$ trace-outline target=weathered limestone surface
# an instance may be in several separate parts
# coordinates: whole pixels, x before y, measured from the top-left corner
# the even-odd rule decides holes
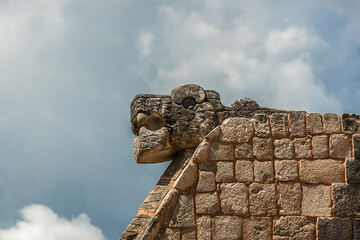
[[[234,177],[234,162],[217,162],[216,169],[216,182],[229,182],[233,181]]]
[[[233,160],[234,158],[234,145],[229,143],[222,143],[214,142],[216,143],[212,143],[210,151],[210,160]]]
[[[317,224],[318,226],[318,239],[321,240],[341,240],[354,239],[358,239],[356,238],[352,238],[352,223],[350,219],[351,218],[318,218]]]
[[[243,222],[243,239],[260,240],[271,240],[272,238],[272,219],[267,217],[252,217],[250,218],[245,218]]]
[[[197,238],[200,239],[205,239],[203,240],[211,239],[211,232],[212,228],[211,223],[211,217],[207,216],[201,216],[197,218]]]
[[[287,114],[279,113],[275,113],[270,116],[271,128],[272,132],[272,136],[276,138],[280,138],[287,137],[289,133],[288,119],[288,115]]]
[[[356,158],[360,158],[360,134],[354,134],[353,137],[353,149],[354,155],[352,155]]]
[[[305,113],[301,112],[293,112],[289,114],[290,124],[290,133],[292,137],[304,137],[306,136],[305,119]]]
[[[196,230],[192,228],[190,229],[182,229],[182,239],[196,239]]]
[[[329,155],[329,149],[328,136],[326,135],[320,135],[318,136],[314,136],[312,139],[313,153],[313,157],[316,158],[327,158]]]
[[[274,239],[277,240],[304,239],[311,240],[315,239],[315,224],[305,217],[295,216],[285,216],[275,220],[274,223]]]
[[[167,228],[161,237],[161,239],[159,240],[181,240],[181,233],[180,229],[174,228]]]
[[[220,185],[221,193],[221,210],[223,214],[235,215],[244,216],[248,214],[248,192],[247,188],[245,184],[239,183],[225,183]]]
[[[278,195],[278,201],[279,211],[280,215],[300,215],[301,211],[301,185],[298,183],[279,183],[277,187]]]
[[[339,115],[338,115],[334,113],[326,113],[323,115],[324,125],[324,132],[328,134],[336,133],[340,133],[341,132],[340,119]]]
[[[295,150],[295,157],[298,159],[307,159],[312,157],[311,146],[311,139],[307,138],[298,138],[294,140]]]
[[[293,145],[292,140],[284,138],[286,139],[276,140],[274,142],[274,149],[275,147],[274,153],[275,157],[279,159],[292,159],[294,156],[294,149]]]
[[[331,201],[330,188],[329,186],[319,185],[303,185],[302,194],[302,215],[309,216],[317,217],[318,216],[330,216],[331,214]]]
[[[330,136],[330,157],[333,158],[341,158],[350,157],[351,155],[351,142],[350,138],[346,135],[342,134],[334,134]]]
[[[360,218],[354,218],[353,221],[353,226],[352,224],[353,232],[353,239],[360,239]]]
[[[225,142],[230,142],[243,143],[248,142],[253,135],[254,134],[254,130],[251,121],[247,118],[227,118],[223,123],[221,128],[222,130],[220,137],[220,141]]]
[[[195,220],[194,203],[194,199],[192,195],[184,194],[179,197],[179,198],[178,202],[175,208],[173,216],[169,224],[170,227],[187,227],[187,228],[191,227],[195,227]]]
[[[300,172],[301,180],[307,183],[322,183],[327,184],[344,182],[344,167],[342,161],[336,160],[326,159],[328,160],[304,160],[300,161]]]
[[[306,115],[306,118],[307,132],[311,134],[319,134],[323,133],[322,118],[321,114],[317,113],[311,113]]]
[[[236,240],[240,238],[241,236],[241,232],[243,220],[241,218],[234,216],[216,216],[214,219],[214,240]]]
[[[254,216],[273,216],[277,214],[276,203],[276,189],[274,184],[265,184],[253,183],[249,186],[250,196],[250,214]]]
[[[201,171],[199,175],[199,179],[196,190],[198,191],[196,192],[212,192],[216,190],[215,178],[215,174],[213,172],[207,171]]]
[[[196,208],[196,213],[199,214],[212,214],[216,213],[220,211],[220,207],[218,194],[216,192],[214,193],[200,193],[196,194],[195,198]]]
[[[172,95],[137,95],[131,106],[131,118],[133,131],[138,137],[135,141],[134,150],[136,161],[140,163],[161,162],[174,159],[141,206],[137,215],[121,236],[120,240],[185,239],[274,239],[278,240],[295,239],[360,239],[360,117],[356,114],[308,114],[298,111],[290,112],[260,107],[255,101],[246,98],[238,99],[229,107],[222,105],[218,93],[212,90],[205,90],[196,85],[186,85],[173,90]]]
[[[255,161],[254,164],[254,170],[255,182],[265,183],[269,183],[274,182],[274,171],[273,162],[271,161]]]
[[[333,193],[332,191],[334,205],[333,212],[334,212],[334,216],[343,217],[359,217],[360,215],[360,185],[358,184],[333,184],[332,189],[333,187]]]
[[[358,158],[347,158],[346,161],[346,173],[347,183],[360,183],[360,159]]]
[[[253,155],[252,152],[252,148],[251,144],[247,143],[243,143],[241,144],[236,144],[235,151],[235,158],[240,159],[252,159]]]
[[[272,160],[273,158],[273,146],[272,139],[270,138],[259,138],[255,137],[254,139],[253,137],[253,148],[254,156],[259,160]]]
[[[275,160],[276,178],[279,181],[294,181],[298,179],[298,164],[296,160],[277,160],[276,162]]]
[[[243,182],[248,183],[253,182],[254,177],[253,170],[253,161],[243,160],[238,160],[237,162],[236,160],[235,173],[235,177],[238,182]]]
[[[342,115],[342,127],[344,132],[347,133],[354,133],[358,132],[359,128],[359,115],[357,114],[353,114],[345,113],[343,114]]]
[[[261,137],[270,137],[271,133],[270,134],[269,120],[268,116],[265,114],[256,114],[254,117],[254,123],[255,131],[255,135]]]

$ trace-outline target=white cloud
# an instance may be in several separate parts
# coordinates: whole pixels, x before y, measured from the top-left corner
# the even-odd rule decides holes
[[[143,57],[147,57],[151,54],[152,50],[152,46],[154,41],[154,35],[150,32],[149,32],[143,31],[145,32],[141,32],[138,39],[138,42],[140,54]]]
[[[319,112],[329,111],[340,112],[342,107],[339,101],[334,97],[328,94],[321,80],[316,75],[315,71],[319,68],[313,60],[313,55],[324,50],[328,47],[328,43],[317,35],[315,30],[290,22],[280,21],[277,15],[281,15],[283,10],[289,10],[283,6],[273,6],[272,11],[266,11],[266,4],[224,4],[219,8],[215,8],[205,1],[197,5],[196,10],[180,6],[160,6],[158,14],[158,22],[150,29],[157,41],[154,50],[143,62],[141,72],[155,92],[168,92],[175,86],[191,82],[226,93],[225,101],[240,97],[251,97],[266,106],[291,109],[300,109]]]
[[[20,212],[22,220],[18,221],[15,226],[7,229],[0,229],[0,239],[3,240],[77,240],[81,239],[92,240],[104,240],[106,239],[99,228],[91,224],[90,219],[86,214],[81,214],[71,219],[67,219],[56,214],[48,207],[41,205],[31,205],[23,208]]]
[[[305,28],[295,27],[291,27],[283,31],[279,30],[275,30],[269,33],[268,37],[265,43],[265,49],[268,54],[277,54],[287,52],[293,52],[306,51],[320,48],[327,45],[324,41],[310,34]]]

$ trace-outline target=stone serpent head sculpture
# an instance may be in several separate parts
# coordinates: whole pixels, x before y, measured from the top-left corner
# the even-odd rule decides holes
[[[131,104],[131,125],[133,133],[138,136],[134,141],[134,154],[137,163],[157,163],[171,160],[175,154],[185,149],[195,148],[205,137],[210,131],[223,122],[226,118],[233,117],[251,117],[256,114],[264,114],[266,115],[278,112],[287,113],[288,111],[267,108],[259,106],[254,100],[247,98],[241,98],[237,100],[229,107],[225,106],[221,103],[219,94],[213,90],[205,90],[200,86],[193,84],[188,84],[176,88],[172,90],[170,95],[142,94],[136,95]]]

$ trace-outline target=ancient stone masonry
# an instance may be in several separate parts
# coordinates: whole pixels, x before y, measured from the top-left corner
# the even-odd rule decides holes
[[[230,107],[223,107],[216,91],[204,90],[196,85],[187,85],[173,90],[182,92],[172,96],[150,95],[138,95],[134,100],[132,106],[132,120],[134,132],[139,135],[134,150],[138,162],[150,163],[173,159],[170,165],[139,209],[138,213],[119,239],[157,239],[164,240],[199,239],[223,239],[276,240],[299,239],[339,240],[360,239],[360,140],[359,115],[355,114],[307,113],[300,111],[284,111],[259,107],[256,103],[248,99],[240,99]],[[146,143],[146,139],[152,139],[155,143]]]

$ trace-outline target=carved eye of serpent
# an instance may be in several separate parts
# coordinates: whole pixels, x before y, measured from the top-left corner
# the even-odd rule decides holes
[[[187,109],[191,108],[189,107],[194,107],[196,104],[195,99],[192,97],[188,97],[186,98],[185,98],[183,102],[183,106]]]
[[[171,96],[173,100],[176,104],[183,105],[186,109],[190,109],[196,105],[197,104],[203,103],[206,99],[206,94],[204,90],[204,89],[197,85],[193,84],[189,84],[176,88],[171,92]]]

